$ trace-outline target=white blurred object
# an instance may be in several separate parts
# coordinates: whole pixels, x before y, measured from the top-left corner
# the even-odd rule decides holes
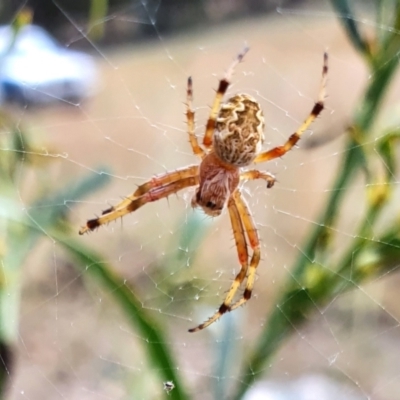
[[[357,388],[346,385],[321,375],[308,375],[293,381],[272,382],[268,381],[257,384],[245,394],[242,400],[339,400],[361,400],[366,398],[356,394]]]
[[[33,25],[26,25],[19,31],[13,44],[13,29],[9,26],[0,26],[0,93],[3,101],[16,102],[23,105],[28,103],[45,104],[61,100],[76,103],[93,94],[97,81],[97,71],[92,57],[84,53],[67,49],[58,44],[43,28]]]

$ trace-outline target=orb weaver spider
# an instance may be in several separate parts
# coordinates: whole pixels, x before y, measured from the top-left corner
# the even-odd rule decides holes
[[[241,171],[242,167],[272,160],[282,156],[294,147],[304,132],[318,116],[324,108],[325,91],[328,69],[328,55],[324,52],[322,75],[318,99],[308,116],[296,132],[292,134],[284,144],[266,151],[262,151],[265,123],[260,104],[249,94],[237,94],[221,104],[224,95],[228,88],[235,68],[242,60],[248,50],[247,46],[234,60],[220,81],[206,126],[201,147],[195,134],[195,113],[192,107],[193,92],[191,76],[187,82],[187,101],[186,105],[187,131],[193,153],[201,159],[200,165],[192,165],[154,177],[138,187],[136,191],[118,204],[105,210],[100,217],[88,220],[85,226],[80,229],[79,234],[84,234],[134,211],[148,203],[159,200],[188,187],[197,186],[194,196],[191,201],[192,207],[201,207],[206,214],[213,217],[220,215],[226,205],[230,218],[239,260],[241,267],[219,309],[205,322],[189,330],[190,333],[202,330],[220,318],[224,313],[232,311],[246,303],[251,297],[258,265],[260,261],[260,244],[257,229],[247,205],[238,187],[240,181],[263,179],[270,189],[276,180],[272,174],[254,169]],[[233,303],[237,291],[246,279],[245,288],[241,298]],[[252,250],[251,259],[249,255],[249,246]]]

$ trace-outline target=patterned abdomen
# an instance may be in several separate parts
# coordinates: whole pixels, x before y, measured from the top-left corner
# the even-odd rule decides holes
[[[252,96],[245,94],[239,94],[234,96],[222,105],[216,121],[216,128],[214,133],[213,142],[214,150],[218,157],[223,161],[238,167],[249,165],[260,151],[264,140],[264,120],[263,113],[259,104]]]

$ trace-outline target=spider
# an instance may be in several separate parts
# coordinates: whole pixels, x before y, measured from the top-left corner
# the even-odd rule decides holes
[[[187,132],[193,153],[201,159],[200,165],[192,165],[156,176],[138,187],[135,192],[116,205],[105,210],[100,217],[88,220],[85,226],[80,229],[79,234],[84,234],[134,211],[148,203],[159,200],[190,186],[197,186],[191,202],[192,206],[202,208],[205,214],[214,217],[219,216],[227,205],[241,269],[235,278],[223,302],[216,312],[205,322],[189,330],[189,332],[200,331],[218,320],[224,313],[229,312],[243,305],[251,298],[257,269],[260,261],[260,243],[257,229],[245,200],[242,196],[239,187],[240,181],[263,179],[269,189],[274,185],[275,179],[270,173],[253,169],[242,171],[242,167],[272,160],[282,156],[294,147],[304,132],[323,110],[328,69],[328,55],[324,52],[322,75],[318,99],[308,116],[296,132],[292,134],[284,144],[262,152],[265,122],[260,104],[251,96],[243,93],[235,95],[222,104],[222,99],[228,88],[235,68],[242,60],[249,48],[245,47],[231,64],[219,84],[210,112],[201,147],[195,134],[195,113],[192,107],[193,93],[191,76],[187,82],[187,100],[186,104]],[[234,302],[234,297],[244,281],[244,292],[240,299]],[[251,258],[249,254],[249,246],[252,251]]]

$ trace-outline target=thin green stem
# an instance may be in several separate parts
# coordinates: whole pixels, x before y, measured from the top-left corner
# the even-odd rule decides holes
[[[158,367],[158,373],[162,380],[160,380],[160,388],[165,381],[173,381],[175,386],[174,390],[169,394],[165,393],[165,398],[173,400],[184,400],[188,398],[186,394],[176,366],[166,344],[168,342],[164,336],[161,327],[143,311],[143,306],[134,295],[133,291],[110,267],[99,261],[99,258],[77,242],[62,236],[57,232],[51,235],[78,261],[77,265],[107,288],[124,311],[135,330],[139,331],[141,336],[147,344],[144,348],[148,353],[148,358],[155,367]]]
[[[349,138],[338,172],[332,186],[327,204],[305,244],[294,266],[290,279],[285,286],[284,292],[276,302],[277,305],[270,316],[260,337],[253,350],[245,369],[237,392],[234,399],[239,400],[251,385],[262,376],[262,372],[284,340],[296,330],[294,328],[305,322],[309,314],[329,299],[343,281],[347,282],[346,289],[351,286],[351,280],[345,280],[339,275],[351,268],[351,256],[354,256],[354,249],[363,245],[368,240],[364,234],[367,227],[363,224],[359,229],[359,234],[348,254],[344,256],[342,266],[335,274],[329,272],[316,262],[316,254],[317,250],[326,248],[329,242],[330,231],[334,224],[350,184],[364,168],[367,162],[362,146],[370,131],[380,108],[385,93],[398,65],[398,55],[387,58],[383,53],[373,64],[370,84],[365,91],[362,102],[354,117],[353,131],[357,132],[356,137]],[[310,269],[317,270],[320,277],[318,284],[308,288],[306,274]],[[367,217],[370,222],[375,221],[382,206],[369,208]]]

